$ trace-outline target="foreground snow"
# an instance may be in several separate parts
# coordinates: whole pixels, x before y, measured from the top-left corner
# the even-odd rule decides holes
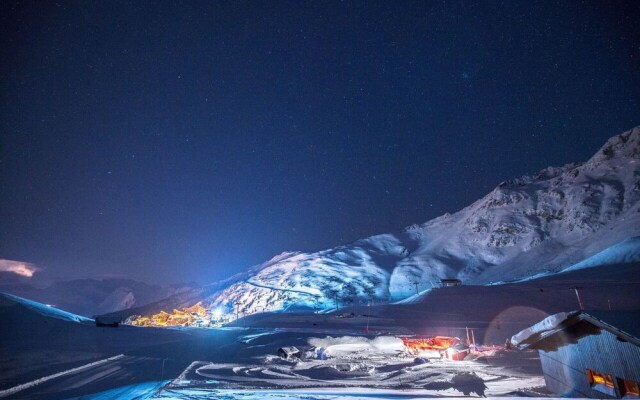
[[[33,382],[41,382],[13,394],[9,398],[32,399],[55,398],[93,398],[99,399],[166,398],[312,398],[412,398],[445,397],[478,396],[482,392],[488,396],[540,396],[543,383],[537,354],[500,350],[491,346],[488,352],[462,362],[440,360],[439,354],[420,354],[431,361],[423,364],[403,352],[399,337],[415,335],[419,337],[441,335],[464,338],[467,326],[472,329],[479,344],[504,345],[505,339],[553,314],[575,308],[577,304],[572,285],[582,285],[583,301],[588,308],[640,309],[637,284],[640,280],[638,264],[621,265],[583,269],[525,282],[491,286],[465,286],[434,289],[405,304],[380,304],[363,307],[352,306],[333,314],[315,314],[311,312],[266,313],[249,316],[225,328],[193,328],[167,329],[131,327],[101,328],[49,307],[10,296],[0,295],[0,353],[0,390],[7,390]],[[295,346],[303,352],[303,359],[297,363],[275,357],[279,347]],[[356,316],[341,319],[343,313]]]
[[[64,376],[69,375],[101,365],[111,361],[117,360],[125,356],[121,354],[116,356],[94,362],[81,366],[40,378],[30,382],[10,388],[10,389],[0,391],[0,397],[6,397],[47,382],[48,381]]]
[[[281,332],[271,331],[238,336],[238,342],[246,344],[253,362],[237,363],[194,361],[178,377],[155,393],[151,398],[166,399],[211,398],[239,399],[270,398],[298,399],[363,398],[430,398],[435,397],[541,395],[544,391],[544,382],[539,369],[539,361],[535,352],[518,352],[501,350],[494,348],[470,356],[468,361],[450,361],[441,359],[437,352],[419,355],[417,359],[404,351],[401,340],[395,337],[381,337],[369,338],[360,336],[324,337],[306,337],[306,346],[297,345],[303,350],[302,359],[285,360],[270,353],[274,344],[281,343]]]
[[[457,398],[466,397],[459,393],[448,395],[444,393],[434,393],[429,391],[411,390],[398,391],[394,390],[362,389],[294,390],[258,390],[256,391],[187,389],[185,390],[166,390],[149,398],[158,399],[208,399],[212,398],[230,400],[238,399],[247,400],[277,399],[294,400],[330,400],[335,399],[346,400],[355,399],[360,400],[405,399],[416,400],[438,398]],[[501,400],[518,399],[522,397],[510,396],[486,396],[486,398],[497,398]],[[526,397],[531,400],[538,399],[549,399],[546,397],[534,397],[529,393],[525,393]]]
[[[94,394],[76,397],[67,400],[113,400],[117,399],[128,400],[142,400],[147,399],[153,396],[163,387],[169,383],[169,381],[151,381],[138,384],[134,384],[121,387]]]
[[[276,397],[281,398],[401,398],[477,396],[505,396],[518,394],[539,395],[544,385],[544,380],[539,372],[538,361],[535,353],[518,353],[495,349],[471,355],[468,361],[450,361],[442,359],[434,352],[418,359],[404,352],[400,340],[394,337],[380,337],[369,339],[363,337],[317,338],[313,337],[306,340],[314,351],[307,351],[302,360],[287,361],[272,355],[255,356],[257,362],[250,364],[194,362],[175,380],[160,390],[153,398],[170,399],[207,397],[235,399]]]
[[[274,314],[270,319],[281,327],[274,329],[239,328],[207,329],[98,328],[72,318],[60,319],[56,310],[18,298],[4,296],[0,308],[3,319],[12,324],[0,336],[2,347],[11,356],[0,363],[0,369],[18,369],[13,385],[0,384],[0,395],[25,399],[51,396],[83,399],[206,398],[331,398],[394,397],[403,398],[457,396],[466,394],[498,396],[536,392],[544,385],[537,360],[531,354],[496,351],[478,355],[477,359],[459,362],[441,360],[438,353],[422,354],[420,363],[404,351],[402,340],[395,336],[365,336],[346,332],[356,332],[363,321],[356,318],[343,320],[334,316],[317,317],[317,326],[308,330],[297,327],[297,319],[288,319],[285,314]],[[276,350],[283,346],[295,346],[302,350],[302,360],[290,361],[276,357]],[[75,354],[89,349],[100,352],[92,355],[98,360],[87,362],[87,358],[78,358]],[[49,326],[55,329],[48,331],[36,331],[32,337],[24,336],[27,328]],[[34,361],[42,366],[25,375]],[[378,324],[396,324],[393,320],[379,319]],[[345,332],[340,336],[329,336],[333,332]],[[339,321],[341,325],[332,325],[331,320]],[[57,358],[63,363],[51,364]],[[393,325],[387,330],[398,330]],[[132,376],[138,383],[131,384]],[[168,376],[172,382],[163,382]]]

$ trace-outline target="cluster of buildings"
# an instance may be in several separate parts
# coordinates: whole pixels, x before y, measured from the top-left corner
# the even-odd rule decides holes
[[[539,353],[547,388],[557,396],[623,399],[640,399],[640,311],[624,312],[582,311],[555,314],[513,336],[507,345],[520,349],[536,349]],[[191,307],[175,309],[170,313],[162,311],[149,317],[137,316],[130,317],[126,322],[131,325],[149,327],[193,326],[208,327],[218,326],[229,321],[230,316],[225,316],[218,310],[209,310],[199,303]],[[426,338],[402,338],[407,352],[416,354],[426,350],[438,350],[443,357],[453,360],[462,360],[469,354],[470,340],[463,344],[458,338],[442,337]],[[288,358],[298,353],[296,348],[281,348],[281,356]],[[443,280],[442,287],[459,286],[459,280]]]
[[[141,316],[132,316],[125,322],[131,325],[145,327],[176,327],[180,326],[184,327],[188,326],[193,327],[208,327],[215,326],[223,322],[223,317],[220,312],[211,311],[204,307],[200,302],[193,306],[181,309],[182,310],[175,309],[170,313],[162,311],[149,317]]]

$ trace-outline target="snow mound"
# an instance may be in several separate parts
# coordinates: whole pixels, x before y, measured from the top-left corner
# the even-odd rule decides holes
[[[371,357],[375,355],[381,355],[398,354],[404,352],[404,346],[402,340],[396,337],[386,336],[381,336],[371,339],[364,337],[354,336],[333,337],[329,336],[324,338],[309,338],[308,343],[317,349],[316,352],[319,358],[356,358]]]
[[[40,303],[10,294],[0,293],[1,296],[8,300],[22,305],[29,309],[34,311],[41,315],[67,321],[82,323],[94,323],[94,320],[59,309],[52,306]]]

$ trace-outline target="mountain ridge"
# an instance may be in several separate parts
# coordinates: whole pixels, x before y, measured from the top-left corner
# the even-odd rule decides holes
[[[532,276],[559,273],[565,269],[630,238],[640,236],[640,126],[610,138],[587,162],[566,164],[562,167],[548,167],[535,174],[501,182],[489,193],[470,205],[452,214],[446,214],[421,224],[411,225],[400,232],[375,235],[349,244],[315,252],[284,252],[261,264],[253,267],[211,290],[199,300],[211,307],[225,307],[249,314],[266,311],[277,311],[299,306],[324,309],[359,301],[396,302],[436,286],[441,278],[459,278],[466,284],[487,284],[525,279]]]
[[[23,281],[8,281],[0,283],[0,291],[31,299],[42,303],[54,305],[65,310],[88,317],[92,316],[149,304],[182,292],[192,290],[195,285],[182,285],[160,286],[123,278],[108,278],[98,279],[84,278],[75,280],[57,281],[45,287],[38,287]]]

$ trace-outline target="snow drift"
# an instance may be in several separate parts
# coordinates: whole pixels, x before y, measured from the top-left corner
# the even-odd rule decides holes
[[[44,304],[20,297],[0,292],[0,307],[5,307],[14,303],[16,303],[43,316],[62,320],[72,322],[89,323],[93,324],[94,320],[59,309],[50,305]]]

